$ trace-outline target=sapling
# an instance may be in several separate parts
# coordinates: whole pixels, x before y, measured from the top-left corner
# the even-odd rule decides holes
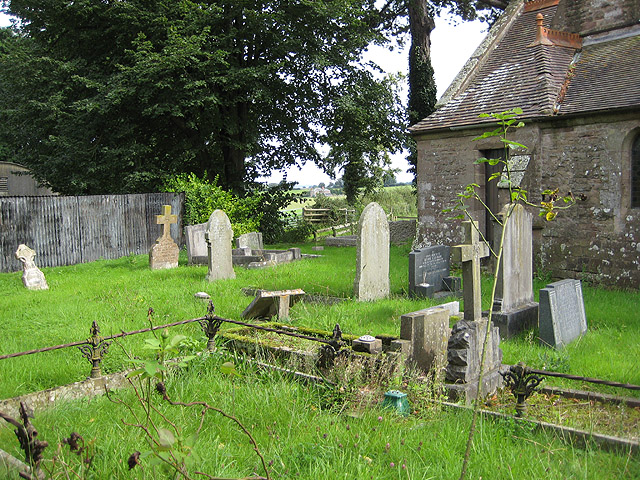
[[[516,150],[526,151],[527,147],[508,138],[511,131],[523,127],[524,123],[517,118],[523,111],[519,108],[515,108],[499,113],[485,113],[480,115],[481,118],[491,118],[495,120],[498,126],[494,130],[486,132],[473,140],[475,141],[492,137],[498,137],[504,148],[503,158],[480,158],[474,164],[502,165],[502,169],[489,177],[488,181],[502,180],[509,192],[509,201],[502,220],[497,212],[493,212],[478,193],[479,185],[475,183],[468,184],[461,193],[457,193],[457,201],[452,208],[443,210],[447,212],[459,212],[453,219],[471,220],[472,228],[477,229],[481,239],[490,246],[490,254],[496,259],[496,266],[493,277],[490,305],[494,304],[497,285],[500,271],[506,227],[504,228],[516,205],[520,204],[539,209],[539,215],[547,221],[553,221],[560,211],[571,207],[575,202],[573,195],[560,196],[559,189],[543,191],[541,204],[535,204],[529,201],[528,192],[513,182],[511,167],[511,151]],[[466,447],[460,479],[465,478],[476,425],[478,409],[488,340],[492,323],[492,309],[490,309],[486,329],[486,333],[482,349],[477,387],[478,396],[474,403],[473,414]],[[490,218],[502,227],[499,242],[493,248],[478,228],[469,211],[468,200],[477,200],[489,214]],[[565,203],[559,205],[559,201]]]

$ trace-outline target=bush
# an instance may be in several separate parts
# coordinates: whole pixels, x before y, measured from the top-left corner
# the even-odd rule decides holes
[[[296,218],[295,221],[288,226],[280,239],[280,242],[285,243],[301,243],[306,241],[316,230],[314,225],[300,218]]]
[[[213,182],[199,178],[194,173],[180,174],[165,181],[165,192],[185,192],[185,200],[184,225],[192,225],[207,222],[212,212],[217,209],[223,210],[230,219],[233,230],[235,236],[258,230],[262,219],[262,198],[256,196],[240,198],[231,193],[224,190],[217,185],[217,177]]]

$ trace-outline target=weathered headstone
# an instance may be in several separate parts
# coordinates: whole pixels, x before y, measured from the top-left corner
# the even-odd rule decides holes
[[[389,272],[389,227],[386,215],[381,206],[373,201],[365,207],[359,220],[358,227],[357,247],[356,276],[354,283],[354,289],[355,297],[359,300],[369,301],[387,297],[390,291]]]
[[[43,273],[35,264],[34,259],[36,252],[24,244],[20,244],[15,253],[16,258],[22,263],[23,271],[22,280],[25,287],[31,290],[45,290],[49,288]]]
[[[410,297],[425,297],[432,298],[439,292],[455,293],[457,282],[453,281],[450,275],[450,247],[438,245],[417,249],[409,253],[409,293]]]
[[[494,326],[491,327],[488,340],[480,392],[478,392],[478,383],[483,345],[487,332],[487,318],[475,321],[461,320],[454,325],[448,344],[446,375],[446,388],[453,399],[462,399],[468,404],[478,396],[482,398],[491,394],[502,385],[502,377],[499,370],[502,362],[502,352],[499,346],[500,340],[498,328]]]
[[[408,361],[413,363],[421,370],[426,373],[434,370],[438,378],[443,373],[447,360],[447,348],[450,332],[449,323],[450,311],[449,304],[447,307],[437,306],[406,314],[401,316],[401,324],[400,339],[410,341],[410,346],[406,352]]]
[[[489,256],[489,247],[484,241],[480,242],[477,227],[477,222],[465,221],[463,224],[466,243],[458,246],[454,246],[452,250],[452,259],[458,262],[462,262],[463,282],[464,320],[476,321],[481,319],[482,313],[481,304],[480,259]]]
[[[540,307],[539,316],[539,337],[542,344],[556,348],[561,348],[577,338],[587,331],[587,323],[581,286],[581,281],[572,279],[567,279],[549,284],[539,292]]]
[[[205,239],[208,247],[208,272],[206,279],[210,282],[222,279],[236,278],[232,263],[232,245],[233,233],[230,221],[224,211],[220,210],[215,210],[211,215],[207,223],[205,235]]]
[[[496,290],[496,296],[492,309],[492,321],[499,329],[501,338],[509,338],[527,329],[536,328],[538,316],[538,303],[534,302],[533,281],[532,222],[532,214],[526,211],[521,204],[514,205],[507,204],[498,216],[504,226],[504,234],[503,249]],[[502,228],[497,224],[495,234],[498,240],[502,234]]]
[[[149,255],[150,268],[154,270],[174,268],[178,267],[179,252],[179,248],[172,238],[170,232],[170,225],[177,223],[177,215],[171,215],[171,205],[163,205],[163,213],[156,216],[156,223],[163,226],[163,235],[157,239],[155,244],[151,247]]]
[[[270,318],[277,315],[279,319],[288,318],[290,307],[304,296],[305,292],[301,289],[294,290],[274,291],[259,291],[254,299],[242,313],[241,316],[248,319],[255,318]]]
[[[236,248],[243,248],[247,247],[253,250],[262,250],[264,249],[262,233],[258,232],[249,232],[241,235],[235,240]]]
[[[205,239],[206,227],[206,222],[201,224],[191,225],[185,227],[185,234],[188,263],[190,265],[206,265],[208,260],[208,253],[207,244]]]

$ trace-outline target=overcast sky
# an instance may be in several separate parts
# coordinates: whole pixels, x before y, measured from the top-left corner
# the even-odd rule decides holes
[[[453,25],[449,17],[436,18],[436,26],[431,35],[432,51],[432,65],[434,69],[438,94],[439,98],[486,35],[486,25],[479,22],[465,22]],[[371,58],[377,61],[386,72],[391,73],[403,72],[406,76],[408,69],[408,56],[407,49],[390,51],[376,47],[371,53]],[[287,180],[296,181],[302,186],[316,185],[321,182],[328,183],[332,180],[315,166],[308,164],[301,169],[293,168],[288,171]],[[405,182],[412,180],[406,172],[408,165],[403,155],[393,156],[393,167],[401,169],[397,176],[398,181]],[[0,26],[6,26],[10,24],[9,17],[0,13]],[[268,180],[276,182],[282,180],[282,174],[274,174]]]

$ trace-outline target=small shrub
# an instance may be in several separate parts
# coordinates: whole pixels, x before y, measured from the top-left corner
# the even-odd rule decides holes
[[[223,210],[228,216],[231,222],[233,230],[235,236],[245,233],[258,230],[262,216],[263,198],[259,195],[244,198],[240,198],[231,193],[224,190],[217,184],[217,177],[213,182],[197,177],[194,173],[176,175],[165,182],[165,190],[169,192],[185,192],[185,200],[184,225],[192,225],[207,222],[212,212],[217,209]]]

